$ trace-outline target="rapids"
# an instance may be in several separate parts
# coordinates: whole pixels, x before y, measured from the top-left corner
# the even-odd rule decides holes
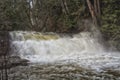
[[[63,62],[61,63],[73,62],[77,64],[83,65],[85,67],[89,67],[97,69],[99,69],[103,67],[115,67],[120,66],[120,54],[118,53],[113,52],[109,52],[105,51],[104,47],[99,43],[98,44],[98,39],[93,36],[90,32],[82,32],[78,34],[72,36],[72,37],[68,35],[67,36],[63,36],[61,37],[60,35],[53,33],[46,33],[46,34],[35,32],[12,32],[10,33],[12,40],[12,46],[14,49],[14,55],[19,55],[21,58],[30,60],[31,63],[46,63]]]
[[[120,54],[119,52],[115,52],[107,51],[103,45],[101,44],[100,39],[96,37],[90,32],[82,32],[78,34],[59,34],[61,35],[54,33],[46,33],[32,32],[14,31],[12,32],[10,32],[11,40],[11,45],[13,53],[12,56],[19,56],[23,59],[26,59],[30,61],[29,63],[42,65],[53,64],[53,66],[57,64],[66,65],[73,64],[78,65],[86,69],[93,70],[99,72],[103,71],[108,68],[110,69],[117,70],[119,73],[120,69]],[[46,79],[44,80],[48,80],[50,79]],[[76,78],[75,80],[77,80]],[[120,77],[119,78],[120,80]]]

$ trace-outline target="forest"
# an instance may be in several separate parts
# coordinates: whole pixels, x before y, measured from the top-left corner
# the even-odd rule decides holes
[[[88,27],[91,27],[85,25],[86,20],[92,21],[98,27],[102,34],[105,40],[106,40],[119,49],[120,45],[120,44],[117,43],[120,43],[120,22],[119,24],[120,16],[120,4],[119,0],[0,0],[0,30],[3,31],[4,31],[23,30],[44,32],[48,32],[67,33],[77,33],[83,31],[88,30]]]

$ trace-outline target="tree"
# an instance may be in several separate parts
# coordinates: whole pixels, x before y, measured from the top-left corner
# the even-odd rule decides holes
[[[61,0],[61,5],[63,9],[63,11],[67,16],[69,14],[69,10],[67,5],[67,1],[65,0]]]
[[[101,14],[100,9],[100,4],[99,0],[94,0],[94,7],[92,4],[90,0],[86,0],[88,5],[89,10],[91,14],[93,21],[96,26],[97,26],[101,25],[99,24],[100,20],[99,17],[100,19],[100,12]]]

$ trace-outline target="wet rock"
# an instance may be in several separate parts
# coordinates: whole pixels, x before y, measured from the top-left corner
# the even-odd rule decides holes
[[[25,59],[21,59],[20,57],[16,56],[10,56],[12,57],[8,57],[6,61],[3,59],[0,61],[0,69],[4,69],[5,68],[9,69],[17,66],[28,66],[29,61]],[[5,64],[5,62],[6,62],[6,63]]]
[[[57,65],[55,64],[43,65],[33,64],[35,65],[25,66],[19,66],[11,69],[9,75],[10,73],[9,77],[10,75],[10,80],[13,80],[13,76],[15,80],[120,80],[120,77],[118,76],[113,76],[106,73],[105,72],[101,73],[96,72],[91,70],[86,69],[76,65]]]
[[[19,58],[21,57],[15,56],[13,56],[9,58],[10,62],[13,67],[16,66],[27,66],[29,62],[29,60],[23,59]]]

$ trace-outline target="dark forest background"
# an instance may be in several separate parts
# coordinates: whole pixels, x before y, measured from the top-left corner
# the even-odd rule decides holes
[[[7,31],[20,30],[24,31],[25,30],[30,31],[49,32],[69,33],[77,33],[83,31],[88,31],[90,26],[87,25],[90,25],[86,23],[90,22],[88,23],[93,22],[96,27],[100,30],[105,40],[120,50],[120,7],[120,1],[118,0],[0,0],[0,30],[3,31]]]

